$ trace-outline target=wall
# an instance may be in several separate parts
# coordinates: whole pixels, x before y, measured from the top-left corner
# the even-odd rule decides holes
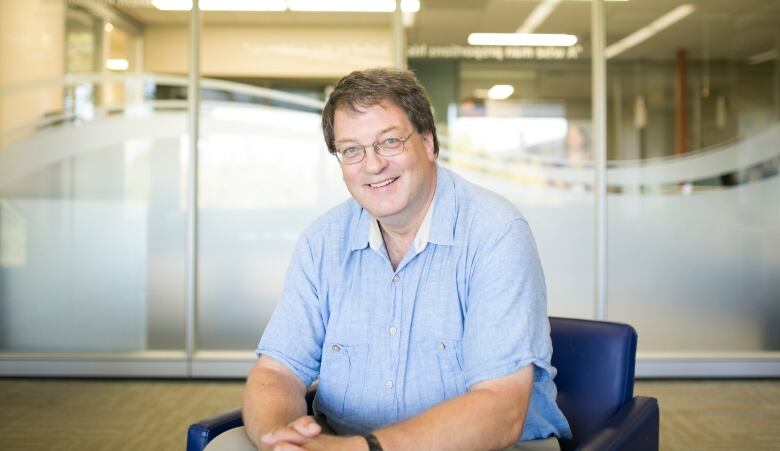
[[[65,2],[57,0],[31,0],[27,1],[9,0],[0,0],[0,27],[3,37],[0,41],[0,144],[10,138],[4,135],[9,130],[35,122],[47,114],[60,111],[62,107],[61,88],[56,85],[42,89],[38,88],[22,89],[17,84],[31,84],[40,81],[64,76],[64,46]]]
[[[246,76],[257,77],[338,78],[353,70],[373,66],[392,66],[392,31],[373,28],[359,29],[304,28],[296,29],[277,27],[259,29],[255,27],[235,26],[206,26],[202,32],[201,69],[204,76],[239,77]],[[144,34],[144,67],[146,72],[186,73],[188,57],[188,27],[152,26],[146,28]],[[360,41],[355,40],[355,36],[360,36]]]

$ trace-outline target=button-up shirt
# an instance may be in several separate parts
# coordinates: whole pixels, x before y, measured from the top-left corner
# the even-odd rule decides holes
[[[314,408],[338,433],[364,433],[413,416],[438,403],[463,394],[476,383],[508,375],[531,363],[535,366],[534,384],[521,440],[570,436],[569,425],[556,405],[555,370],[550,364],[552,351],[543,272],[528,224],[510,201],[470,183],[445,168],[438,167],[434,198],[417,236],[400,264],[393,270],[375,218],[352,199],[328,212],[305,231],[296,247],[286,277],[283,294],[257,348],[257,355],[266,354],[288,366],[307,386],[319,379]]]

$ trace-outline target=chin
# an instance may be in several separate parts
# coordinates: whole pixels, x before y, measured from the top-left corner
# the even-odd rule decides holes
[[[366,208],[375,218],[381,220],[385,218],[391,217],[399,213],[403,209],[394,207],[381,207],[376,208],[369,208],[371,207]]]

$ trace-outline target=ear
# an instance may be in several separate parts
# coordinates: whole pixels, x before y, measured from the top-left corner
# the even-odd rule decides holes
[[[436,157],[435,153],[434,142],[433,137],[431,131],[420,134],[423,141],[423,144],[425,148],[426,155],[431,163],[435,162]]]

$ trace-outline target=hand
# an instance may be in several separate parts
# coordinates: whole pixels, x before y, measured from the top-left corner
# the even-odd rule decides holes
[[[262,443],[275,450],[294,449],[301,449],[297,446],[308,440],[317,437],[321,432],[321,427],[316,422],[312,416],[302,416],[283,427],[277,429],[265,434],[261,438]],[[288,448],[283,445],[293,445]]]

